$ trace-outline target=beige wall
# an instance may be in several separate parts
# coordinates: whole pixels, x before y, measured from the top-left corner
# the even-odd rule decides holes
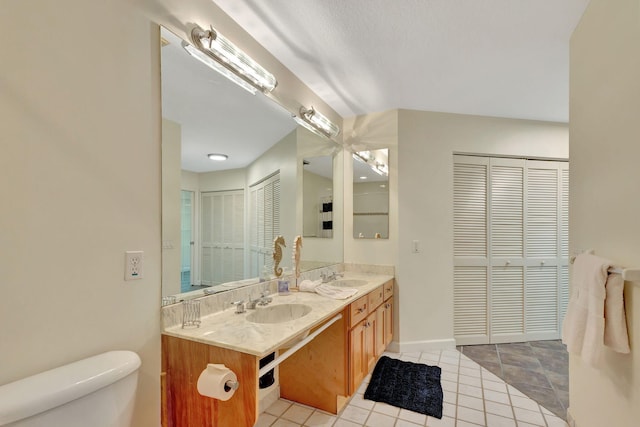
[[[453,114],[400,110],[398,120],[398,192],[399,232],[390,236],[397,241],[397,277],[398,285],[397,302],[401,308],[397,336],[401,349],[414,350],[441,345],[453,345],[453,180],[453,153],[466,153],[531,157],[568,158],[568,130],[566,124],[495,118]],[[416,254],[411,252],[413,240],[419,240],[422,251]],[[395,188],[391,185],[392,199]]]
[[[161,175],[162,183],[162,263],[162,295],[169,295],[181,293],[181,174],[181,124],[162,118],[162,171]]]
[[[133,350],[142,357],[136,425],[158,425],[159,417],[160,322],[159,311],[161,270],[160,265],[160,139],[158,41],[147,19],[131,10],[123,1],[106,2],[71,0],[57,2],[4,0],[0,17],[0,36],[12,42],[0,46],[0,109],[2,141],[0,198],[2,202],[0,247],[2,295],[0,299],[1,384],[101,352],[119,349]],[[124,282],[124,251],[144,250],[144,279]]]
[[[302,103],[315,106],[338,123],[339,117],[214,5],[210,0],[105,1],[91,0],[3,0],[0,16],[0,34],[6,42],[0,48],[0,115],[1,119],[0,198],[4,206],[0,210],[0,281],[3,291],[0,301],[0,343],[0,384],[112,349],[130,349],[141,355],[142,365],[134,421],[135,427],[158,426],[160,418],[160,383],[161,193],[161,145],[159,29],[155,23],[162,23],[184,38],[194,21],[203,26],[212,24],[277,75],[279,83],[275,96],[285,99],[293,112]],[[125,250],[144,250],[144,279],[128,282],[123,280]]]
[[[572,252],[590,248],[598,254],[622,265],[636,267],[640,265],[640,246],[637,241],[640,234],[640,202],[638,198],[640,171],[637,163],[640,156],[640,3],[636,0],[592,0],[571,40],[570,111],[570,153],[571,157],[570,188],[570,243]],[[637,426],[640,419],[640,354],[637,347],[640,342],[640,318],[638,303],[640,299],[640,285],[627,282],[625,286],[625,301],[632,351],[630,355],[622,355],[606,350],[603,364],[595,368],[585,365],[579,357],[570,356],[570,411],[579,427],[598,427],[605,426],[628,427]]]

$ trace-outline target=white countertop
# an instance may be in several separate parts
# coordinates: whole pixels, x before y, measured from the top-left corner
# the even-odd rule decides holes
[[[357,287],[358,291],[355,295],[347,299],[339,300],[333,299],[309,292],[292,292],[288,295],[271,295],[273,301],[265,307],[258,306],[255,310],[247,309],[245,313],[235,314],[235,307],[203,317],[199,328],[183,328],[179,325],[166,328],[164,334],[229,349],[262,357],[280,348],[289,341],[305,333],[310,329],[322,323],[341,311],[352,302],[393,278],[389,275],[377,275],[351,272],[347,272],[342,279],[354,279],[367,280],[367,284]],[[297,319],[280,323],[256,323],[246,320],[247,316],[255,311],[280,304],[305,304],[312,307],[311,312]]]

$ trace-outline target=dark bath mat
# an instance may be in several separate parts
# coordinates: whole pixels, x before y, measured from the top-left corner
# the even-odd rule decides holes
[[[442,418],[443,404],[443,393],[440,381],[442,368],[394,359],[382,355],[374,369],[368,386],[364,395],[365,399],[381,402],[420,413],[440,419]]]

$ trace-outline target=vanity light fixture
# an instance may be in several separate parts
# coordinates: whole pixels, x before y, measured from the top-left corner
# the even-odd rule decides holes
[[[191,32],[192,45],[186,43],[182,45],[188,53],[248,91],[254,94],[258,90],[264,93],[272,91],[277,85],[277,80],[272,74],[218,32],[211,26],[209,30],[205,30],[196,25]]]
[[[206,156],[211,160],[218,161],[224,161],[228,159],[228,155],[224,154],[216,153],[211,153]]]
[[[311,131],[322,136],[332,139],[331,138],[337,137],[340,132],[340,128],[323,115],[319,113],[312,107],[309,110],[302,106],[300,109],[299,116],[294,116],[294,120],[299,124]]]
[[[368,165],[372,171],[382,176],[388,176],[389,171],[386,163],[376,160],[375,156],[369,151],[361,151],[359,152],[355,152],[351,155],[354,159]]]

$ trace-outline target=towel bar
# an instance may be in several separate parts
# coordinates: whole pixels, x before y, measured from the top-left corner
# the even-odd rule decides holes
[[[635,282],[640,281],[640,268],[626,268],[616,266],[608,268],[608,273],[621,274],[624,281],[633,281]],[[570,263],[573,264],[575,260],[576,256],[574,255],[570,257]],[[585,253],[594,254],[594,250],[589,250]]]

